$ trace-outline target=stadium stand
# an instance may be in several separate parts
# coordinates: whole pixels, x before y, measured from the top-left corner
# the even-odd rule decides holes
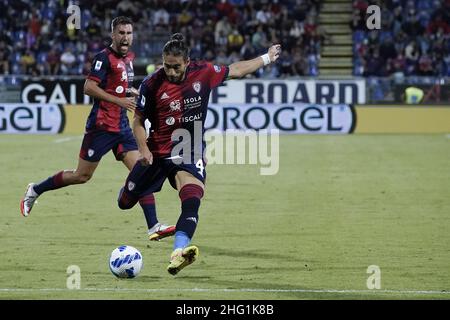
[[[321,76],[328,76],[351,77],[352,73],[352,31],[348,23],[351,17],[352,9],[352,5],[351,1],[345,0],[325,0],[322,6],[319,18],[320,25],[324,41],[324,44],[322,48],[319,66]]]
[[[405,0],[371,1],[355,0],[353,4],[353,14],[350,26],[353,31],[353,75],[371,77],[375,76],[382,77],[392,76],[404,78],[405,76],[411,79],[418,76],[450,76],[450,0]],[[371,4],[378,4],[381,8],[381,30],[367,30],[365,20],[367,6]]]
[[[276,1],[225,0],[211,1],[149,0],[132,3],[128,0],[110,0],[98,2],[82,0],[76,1],[58,0],[18,0],[12,1],[0,0],[0,75],[14,74],[43,75],[82,75],[88,72],[93,55],[109,43],[110,23],[113,17],[120,15],[130,16],[135,23],[135,44],[133,48],[137,55],[136,65],[144,74],[148,63],[158,63],[162,47],[172,32],[181,32],[186,35],[192,49],[192,58],[213,60],[217,63],[227,64],[240,59],[247,59],[264,52],[270,43],[281,43],[285,51],[278,65],[261,71],[257,76],[272,78],[296,76],[318,76],[321,46],[326,37],[325,31],[320,28],[318,18],[322,1],[316,0],[282,0]],[[81,29],[68,29],[65,22],[69,16],[65,9],[71,4],[78,5],[81,9]]]

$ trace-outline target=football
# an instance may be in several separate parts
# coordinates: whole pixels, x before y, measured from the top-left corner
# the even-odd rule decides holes
[[[110,270],[112,274],[119,278],[135,278],[139,274],[141,270],[143,265],[143,261],[142,254],[136,248],[127,245],[123,245],[116,248],[112,251],[109,261]]]

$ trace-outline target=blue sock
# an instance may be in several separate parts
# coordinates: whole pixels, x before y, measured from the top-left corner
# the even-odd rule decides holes
[[[185,232],[181,231],[176,231],[175,236],[174,246],[174,250],[180,248],[182,249],[188,246],[191,240]]]

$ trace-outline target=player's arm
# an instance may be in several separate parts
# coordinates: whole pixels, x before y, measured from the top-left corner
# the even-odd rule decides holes
[[[147,165],[152,164],[153,156],[149,149],[147,145],[147,139],[144,121],[145,120],[142,114],[137,110],[134,115],[133,124],[133,133],[135,137],[138,147],[140,154],[140,158],[137,160],[140,161],[142,165]]]
[[[91,79],[86,79],[84,86],[84,93],[92,97],[93,98],[113,103],[117,105],[130,111],[134,111],[136,107],[135,99],[130,97],[129,98],[125,97],[123,98],[115,96],[106,92],[106,91],[99,87],[99,83]]]
[[[153,160],[153,156],[147,145],[147,133],[145,128],[146,110],[153,107],[152,99],[152,95],[149,91],[149,79],[145,78],[139,88],[137,102],[137,106],[135,111],[134,116],[132,127],[133,131],[140,155],[138,160],[144,166],[152,164]]]
[[[274,62],[279,58],[281,51],[281,45],[277,44],[270,47],[267,53],[259,57],[249,60],[241,61],[233,63],[229,67],[228,79],[232,79],[241,78],[245,76],[254,72],[260,68]]]

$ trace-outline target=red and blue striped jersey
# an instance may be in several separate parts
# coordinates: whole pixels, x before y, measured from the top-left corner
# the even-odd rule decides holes
[[[151,131],[147,142],[150,150],[155,157],[165,157],[171,154],[171,152],[176,143],[172,139],[172,135],[175,130],[180,128],[185,129],[191,134],[191,140],[194,141],[194,123],[200,123],[202,144],[202,150],[204,150],[204,124],[206,117],[209,98],[211,90],[223,83],[227,77],[229,70],[227,66],[218,66],[205,62],[190,62],[186,70],[186,75],[184,79],[181,83],[173,83],[168,81],[164,70],[162,67],[150,76],[146,77],[139,88],[140,94],[137,103],[137,107],[136,111],[149,120],[151,124]]]
[[[111,47],[107,47],[96,55],[93,61],[91,69],[87,79],[93,80],[99,83],[99,87],[108,93],[120,97],[126,97],[132,87],[134,75],[133,66],[132,62],[134,58],[134,53],[130,52],[123,56],[114,51]],[[94,99],[94,103],[86,124],[86,131],[99,130],[104,130],[110,132],[119,132],[130,129],[128,118],[125,109],[115,104],[102,100]]]

